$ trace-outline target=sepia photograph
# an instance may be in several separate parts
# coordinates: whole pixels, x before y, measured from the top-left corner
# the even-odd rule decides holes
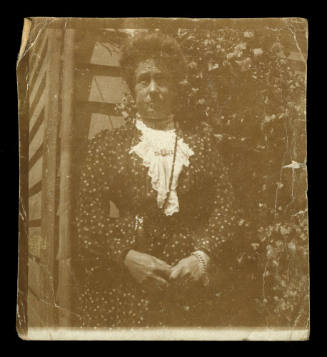
[[[307,175],[306,93],[308,38],[308,24],[305,18],[242,18],[226,19],[156,18],[68,18],[33,17],[25,19],[17,65],[20,173],[17,332],[23,340],[270,340],[307,340],[310,334]]]

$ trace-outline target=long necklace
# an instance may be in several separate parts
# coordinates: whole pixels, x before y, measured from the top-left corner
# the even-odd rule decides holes
[[[177,133],[175,133],[175,139],[174,152],[173,156],[172,167],[169,182],[169,188],[168,193],[164,202],[163,207],[163,211],[165,211],[167,205],[171,192],[173,177],[175,165],[176,158],[177,146],[178,139],[177,137]]]
[[[146,244],[146,236],[144,233],[144,216],[137,214],[135,217],[134,230],[136,234],[137,249],[141,251],[145,250]],[[177,130],[175,130],[175,140],[173,156],[172,165],[169,181],[169,189],[163,205],[162,210],[163,214],[164,214],[171,192],[176,159],[177,149],[178,138],[177,134]],[[136,126],[136,122],[135,120],[133,134],[131,140],[131,147],[136,134],[137,129]],[[146,180],[145,184],[145,188],[147,191],[147,175],[144,180]],[[163,155],[167,155],[164,152]]]
[[[172,187],[173,178],[175,167],[176,158],[177,152],[177,146],[178,142],[177,129],[175,132],[175,141],[174,145],[173,156],[171,172],[169,180],[169,187],[168,192],[163,205],[162,207],[163,211],[164,212],[168,203],[169,198],[170,198]],[[137,227],[141,225],[142,218],[138,216],[136,216],[136,225],[135,229],[137,229]],[[130,146],[132,146],[132,143],[135,136],[136,130],[136,119],[134,122],[134,129]],[[162,155],[166,155],[166,153],[162,153]],[[145,186],[147,187],[147,183]],[[147,176],[146,179],[147,181]]]

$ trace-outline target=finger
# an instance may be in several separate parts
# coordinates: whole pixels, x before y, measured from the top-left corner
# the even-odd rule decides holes
[[[169,280],[174,280],[178,279],[181,273],[181,269],[177,266],[174,268],[173,269],[169,277]]]
[[[154,276],[156,275],[149,277],[145,282],[144,287],[149,291],[153,291],[158,290],[162,291],[168,287],[169,286],[168,282],[164,279],[158,276]]]
[[[193,283],[192,279],[189,278],[189,277],[185,277],[181,279],[180,280],[180,286],[184,288],[185,289],[186,287],[186,289],[191,287],[192,285],[192,281]]]
[[[182,278],[189,277],[191,275],[189,270],[188,267],[183,264],[179,264],[178,268],[179,272],[178,277],[180,279],[184,279]]]
[[[163,269],[171,269],[171,265],[168,264],[168,263],[157,258],[155,260],[158,267],[162,268]]]
[[[177,279],[178,285],[179,285],[184,288],[187,288],[191,286],[192,284],[192,282],[191,275],[187,273],[183,275],[183,271],[179,276],[178,281]]]
[[[155,273],[164,278],[169,278],[170,274],[171,274],[171,268],[169,267],[170,268],[164,267],[157,267],[154,269],[154,273]]]
[[[169,284],[166,280],[159,276],[155,276],[154,278],[157,283],[159,287],[164,288],[168,288]]]
[[[168,278],[171,272],[172,266],[163,261],[159,259],[156,259],[156,265],[154,269],[154,272],[158,274],[164,278]]]
[[[192,277],[190,272],[188,270],[182,269],[180,276],[180,278],[184,279],[185,280],[191,280]]]

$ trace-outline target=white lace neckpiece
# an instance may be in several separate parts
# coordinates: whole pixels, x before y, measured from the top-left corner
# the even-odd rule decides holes
[[[129,152],[137,154],[143,161],[143,165],[148,168],[148,174],[151,178],[152,187],[157,193],[157,203],[159,208],[163,207],[165,201],[169,191],[169,184],[172,168],[175,142],[176,138],[176,129],[163,130],[153,129],[145,125],[141,119],[136,119],[136,126],[142,133],[140,142],[131,148]],[[184,142],[182,138],[178,138],[177,143],[175,163],[171,187],[171,192],[168,199],[164,213],[168,216],[170,216],[179,211],[179,203],[176,190],[179,176],[184,166],[189,167],[189,157],[195,154],[190,147]]]

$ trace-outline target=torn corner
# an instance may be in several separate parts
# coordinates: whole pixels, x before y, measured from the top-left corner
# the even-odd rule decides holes
[[[19,338],[23,340],[29,340],[28,335],[26,332],[27,331],[20,330],[20,329],[16,327],[16,332]]]
[[[24,21],[24,23],[22,35],[21,44],[20,48],[17,63],[17,67],[24,54],[25,54],[25,50],[27,45],[30,32],[32,23],[31,19],[27,18],[25,18]]]

